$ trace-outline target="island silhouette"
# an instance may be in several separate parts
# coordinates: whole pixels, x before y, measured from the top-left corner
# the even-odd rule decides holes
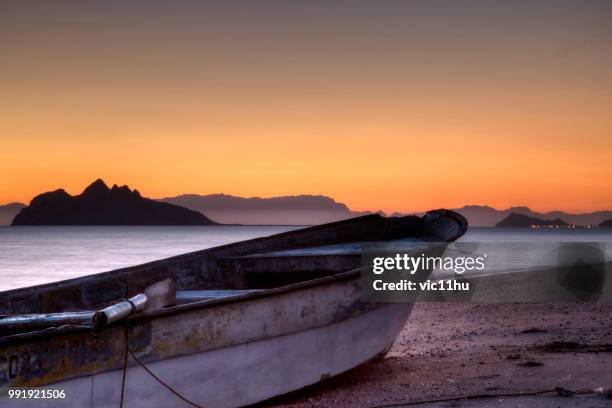
[[[27,205],[18,202],[14,202],[3,205],[0,205],[0,225],[10,225],[15,216],[20,210]]]
[[[571,225],[559,218],[550,220],[542,219],[536,217],[532,217],[522,214],[513,213],[498,223],[497,222],[496,227],[511,228],[525,228],[544,227],[565,228]]]
[[[340,203],[329,197],[321,195],[306,195],[273,197],[269,198],[252,197],[246,198],[223,194],[200,195],[196,194],[185,194],[180,196],[163,198],[159,201],[167,202],[201,212],[217,222],[235,224],[262,225],[307,225],[320,224],[337,221],[371,213],[350,210],[346,204]]]
[[[316,225],[373,213],[387,214],[380,210],[366,211],[355,211],[345,204],[325,195],[301,195],[270,197],[243,197],[225,194],[186,194],[156,199],[142,198],[137,190],[130,190],[128,186],[119,187],[115,184],[110,190],[100,178],[78,196],[71,196],[62,189],[42,194],[34,198],[29,207],[21,203],[11,203],[0,207],[0,225],[8,225],[14,220],[13,225],[57,225],[61,223],[69,225],[129,225],[184,225],[213,225],[217,223],[251,225]],[[598,225],[612,219],[612,211],[600,211],[574,214],[561,211],[538,212],[524,206],[512,207],[501,210],[485,205],[467,205],[459,208],[449,208],[467,218],[471,227],[493,227],[501,223],[506,226],[515,223],[520,226],[542,225],[551,220],[560,225]],[[98,199],[82,197],[88,190],[99,191]],[[395,212],[391,216],[423,215],[418,212]],[[97,214],[91,213],[99,211],[96,206],[104,206],[104,212]],[[155,202],[174,206],[156,206]],[[530,221],[518,215],[537,219]]]
[[[72,196],[62,189],[41,194],[35,197],[27,207],[22,208],[13,220],[12,225],[164,225],[217,225],[202,213],[171,204],[160,202],[142,197],[137,190],[132,190],[126,185],[120,187],[115,184],[112,188],[108,187],[102,179],[98,179],[86,188],[80,195]]]
[[[612,219],[604,221],[598,225],[600,226],[598,227],[603,228],[612,228]]]

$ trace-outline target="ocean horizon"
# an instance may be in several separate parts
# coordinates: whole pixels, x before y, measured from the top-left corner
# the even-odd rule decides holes
[[[0,291],[42,284],[89,275],[141,264],[182,254],[227,244],[302,228],[301,226],[85,226],[34,226],[22,227],[0,226]],[[558,242],[596,242],[608,244],[612,243],[612,232],[605,230],[567,230],[539,231],[513,228],[473,227],[458,242],[482,243],[527,242],[553,243]],[[510,252],[506,255],[507,269],[516,270],[537,264],[537,251],[528,257]]]

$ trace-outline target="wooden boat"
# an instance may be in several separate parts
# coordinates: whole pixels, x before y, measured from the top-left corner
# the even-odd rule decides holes
[[[407,321],[413,304],[361,302],[359,242],[409,240],[424,242],[451,242],[466,232],[467,222],[460,214],[438,209],[421,217],[386,218],[378,215],[371,215],[227,245],[127,268],[80,278],[0,293],[0,372],[0,406],[71,407],[178,407],[182,406],[229,407],[245,406],[319,382],[386,353]],[[128,297],[141,296],[160,282],[176,284],[176,298],[164,307],[157,306],[141,312],[138,299],[120,302]],[[29,391],[44,392],[49,398],[9,398],[15,387],[33,387]],[[93,324],[92,311],[107,313],[101,328]],[[127,318],[112,318],[120,309],[131,315]],[[119,322],[106,321],[107,316]]]

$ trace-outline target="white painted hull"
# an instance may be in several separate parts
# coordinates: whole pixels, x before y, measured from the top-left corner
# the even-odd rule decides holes
[[[308,386],[328,377],[342,373],[387,351],[406,323],[413,304],[391,303],[344,320],[324,326],[264,339],[257,341],[159,361],[147,365],[155,374],[188,399],[204,407],[227,408],[248,405]],[[56,383],[44,388],[65,390],[67,396],[66,400],[11,400],[4,396],[0,401],[0,407],[119,407],[123,370],[116,370]],[[189,406],[162,386],[139,366],[131,366],[128,370],[124,406],[129,408],[176,407]]]

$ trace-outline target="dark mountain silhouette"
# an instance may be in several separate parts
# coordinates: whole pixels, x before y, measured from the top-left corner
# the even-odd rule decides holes
[[[12,221],[15,216],[20,210],[26,206],[25,204],[15,202],[4,205],[0,205],[0,225],[10,225]]]
[[[98,179],[84,190],[80,195],[72,196],[62,189],[42,194],[34,198],[28,206],[22,209],[14,218],[12,225],[213,225],[216,224],[202,214],[173,204],[158,202],[154,200],[143,198],[137,190],[132,190],[127,186],[120,187],[116,185],[109,189],[102,179]]]
[[[185,194],[174,197],[161,198],[159,201],[180,205],[205,214],[215,221],[226,223],[282,225],[308,225],[325,223],[350,218],[368,213],[352,211],[345,204],[339,203],[329,197],[318,195],[306,195],[265,198],[254,197],[248,198],[222,194],[203,195],[191,194]]]
[[[214,221],[231,224],[308,225],[326,223],[371,213],[355,211],[329,197],[320,195],[305,195],[264,198],[255,197],[247,198],[223,194],[202,195],[192,194],[185,194],[174,197],[168,197],[157,200],[198,211]],[[597,225],[612,218],[612,211],[598,211],[590,213],[573,214],[560,211],[554,211],[543,213],[533,211],[527,207],[512,207],[501,211],[489,206],[467,205],[460,208],[451,209],[466,217],[471,227],[493,227],[511,214],[519,214],[544,220],[560,219],[569,224],[576,225]],[[0,205],[0,224],[9,224],[12,218],[19,210],[19,203],[8,205],[8,210],[4,210]],[[408,215],[403,213],[394,213],[395,216]],[[58,195],[62,192],[53,192]],[[122,188],[114,187],[114,190]]]
[[[546,227],[553,226],[565,227],[570,225],[561,219],[545,220],[538,218],[516,213],[512,213],[507,217],[495,225],[498,227],[528,228],[534,226]]]
[[[608,220],[607,220],[600,223],[599,226],[601,228],[612,228],[612,219]]]
[[[263,198],[247,198],[221,194],[206,195],[187,194],[160,199],[160,201],[176,204],[204,213],[215,221],[226,223],[255,224],[282,224],[305,225],[325,223],[370,213],[354,211],[344,204],[340,203],[329,197],[318,195],[306,195]],[[489,206],[467,205],[460,208],[451,209],[466,217],[471,227],[493,227],[505,218],[514,213],[545,220],[554,220],[559,219],[569,224],[576,225],[595,225],[607,219],[612,219],[612,211],[598,211],[590,213],[573,214],[560,211],[554,211],[543,213],[533,211],[527,207],[513,207],[503,210],[499,210]],[[393,213],[394,216],[409,215],[405,213]]]
[[[544,213],[533,211],[527,207],[513,207],[503,210],[498,210],[488,206],[469,205],[459,208],[450,209],[467,217],[470,227],[491,227],[495,225],[511,214],[520,214],[544,220],[548,220],[560,219],[569,224],[576,225],[597,225],[605,220],[612,219],[612,211],[598,211],[590,213],[581,213],[575,214],[558,211],[544,212]]]
[[[535,212],[526,207],[514,207],[506,210],[543,219],[560,219],[572,225],[596,225],[605,220],[612,218],[612,211],[597,211],[589,213],[568,213],[561,211],[539,212]]]

